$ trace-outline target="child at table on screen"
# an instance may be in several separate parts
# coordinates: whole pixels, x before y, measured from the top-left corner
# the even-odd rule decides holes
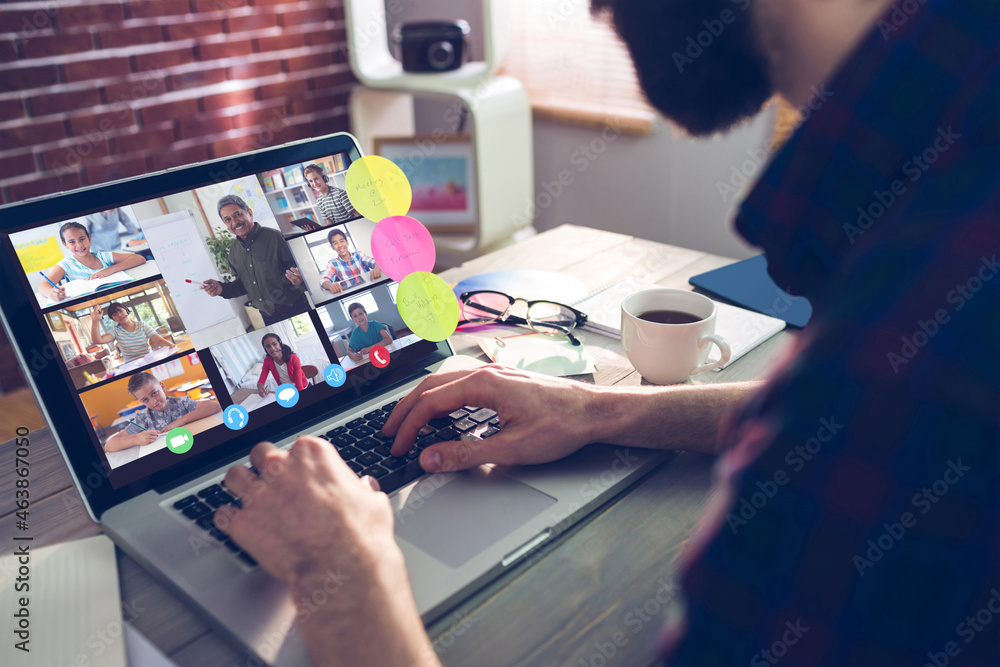
[[[214,400],[196,402],[187,397],[167,397],[164,385],[148,372],[134,374],[128,381],[128,391],[147,408],[134,416],[124,429],[108,439],[104,446],[105,452],[121,451],[132,447],[151,444],[159,435],[221,411],[221,405]]]
[[[60,227],[59,234],[61,242],[70,251],[71,256],[61,260],[45,274],[48,280],[43,280],[39,285],[39,293],[55,301],[60,301],[66,298],[65,290],[61,287],[54,287],[65,277],[71,280],[89,280],[102,278],[145,263],[145,258],[140,255],[132,253],[103,251],[91,252],[91,236],[85,226],[76,222],[68,222]]]

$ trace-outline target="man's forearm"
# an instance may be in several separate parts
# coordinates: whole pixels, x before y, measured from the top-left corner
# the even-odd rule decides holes
[[[593,441],[619,445],[658,449],[680,449],[714,454],[720,451],[722,429],[732,411],[746,402],[763,382],[741,382],[703,385],[682,385],[660,388],[602,388],[596,392],[593,404],[596,428]]]
[[[230,282],[220,282],[221,289],[220,296],[226,299],[236,298],[243,295],[247,294],[247,291],[241,280],[238,277],[237,280]]]

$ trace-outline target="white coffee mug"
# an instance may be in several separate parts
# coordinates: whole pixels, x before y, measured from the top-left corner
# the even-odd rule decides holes
[[[714,334],[717,310],[714,302],[705,296],[684,290],[664,288],[657,288],[634,293],[625,298],[621,307],[621,340],[627,356],[635,369],[649,382],[661,385],[685,382],[691,375],[721,367],[729,361],[732,352],[726,340]],[[640,315],[665,310],[686,313],[697,320],[687,323],[661,323],[640,319]],[[720,348],[721,358],[713,363],[705,363],[712,342]]]

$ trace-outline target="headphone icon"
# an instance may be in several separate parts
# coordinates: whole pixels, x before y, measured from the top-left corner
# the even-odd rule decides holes
[[[329,180],[323,169],[320,165],[314,163],[308,165],[302,169],[302,174],[304,179],[307,179],[306,171],[311,170],[318,171],[322,178],[324,183],[329,183]]]

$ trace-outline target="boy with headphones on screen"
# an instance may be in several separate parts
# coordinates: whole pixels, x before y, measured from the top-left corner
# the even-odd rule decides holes
[[[340,223],[361,217],[355,210],[351,204],[346,191],[330,184],[329,179],[324,172],[322,167],[316,164],[309,164],[303,170],[303,175],[316,196],[315,207],[326,220],[326,225]]]

